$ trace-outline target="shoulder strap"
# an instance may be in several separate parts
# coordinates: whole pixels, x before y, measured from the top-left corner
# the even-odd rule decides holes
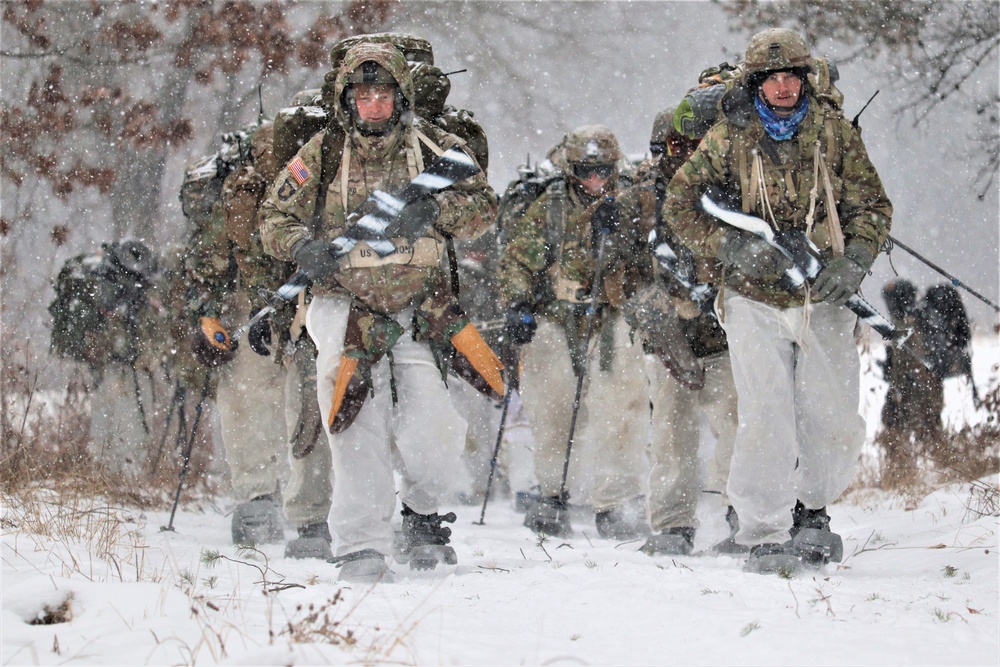
[[[344,133],[332,124],[325,131],[322,144],[321,155],[320,181],[312,223],[312,233],[316,233],[320,226],[325,205],[326,198],[330,183],[337,173],[331,162],[331,156],[340,157],[346,142]]]
[[[549,204],[547,210],[546,241],[546,265],[550,266],[557,261],[561,250],[566,223],[565,207],[566,203],[566,180],[562,178],[556,178],[545,188],[550,196]]]

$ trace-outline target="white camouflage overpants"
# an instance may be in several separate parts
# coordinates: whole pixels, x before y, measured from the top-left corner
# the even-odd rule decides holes
[[[821,303],[805,308],[778,309],[740,296],[727,296],[723,326],[728,340],[738,398],[739,423],[728,486],[729,496],[741,522],[737,542],[747,545],[786,542],[792,522],[791,510],[798,499],[809,509],[817,509],[834,502],[850,483],[865,435],[865,424],[859,413],[860,362],[854,336],[856,317],[850,310]]]
[[[705,385],[701,390],[693,391],[682,386],[655,355],[646,355],[646,365],[653,408],[650,451],[649,503],[650,527],[655,532],[674,527],[697,527],[696,512],[701,489],[699,470],[700,417],[703,413],[716,440],[714,453],[708,462],[706,490],[722,492],[724,504],[729,504],[725,491],[738,423],[736,391],[728,352],[723,352],[701,359],[705,372]]]
[[[146,430],[153,427],[151,421],[154,411],[152,378],[144,371],[134,370],[130,364],[115,362],[107,364],[102,370],[99,382],[89,390],[91,408],[90,451],[95,460],[110,472],[128,477],[141,475],[147,458],[150,433]]]
[[[614,352],[610,371],[601,371],[597,347],[598,335],[592,336],[585,384],[577,421],[566,487],[597,512],[610,509],[644,494],[645,461],[644,451],[648,438],[649,415],[641,343],[631,341],[628,326],[616,312],[608,326],[614,326]],[[521,395],[535,442],[535,470],[542,496],[557,496],[560,490],[577,379],[573,371],[567,340],[562,327],[543,317],[539,319],[535,337],[522,351]]]
[[[252,351],[244,339],[233,360],[220,368],[216,404],[220,415],[221,429],[227,464],[230,468],[234,499],[238,502],[246,502],[258,496],[277,493],[289,477],[287,432],[285,418],[285,369],[270,357],[261,356]],[[231,300],[233,317],[224,318],[224,325],[231,330],[249,319],[250,303],[246,294],[237,294]]]
[[[370,548],[387,555],[392,553],[393,533],[391,522],[396,505],[394,463],[401,475],[399,499],[418,514],[435,513],[458,479],[467,423],[453,407],[427,343],[414,343],[409,333],[412,311],[408,309],[397,316],[397,321],[407,329],[392,350],[398,405],[392,405],[389,358],[384,358],[371,369],[375,395],[367,399],[353,424],[341,434],[328,434],[332,455],[334,483],[330,525],[337,541],[335,552],[340,555]],[[324,421],[328,424],[349,311],[348,301],[341,297],[314,297],[307,314],[307,328],[317,347],[317,392]]]

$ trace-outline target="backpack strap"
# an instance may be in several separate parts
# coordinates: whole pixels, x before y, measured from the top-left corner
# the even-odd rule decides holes
[[[315,236],[321,225],[326,198],[330,183],[336,174],[336,170],[331,168],[330,159],[331,155],[338,155],[347,151],[348,166],[350,157],[349,145],[343,132],[332,124],[325,129],[321,150],[320,180],[312,223],[312,231]],[[341,171],[347,173],[350,169]],[[346,194],[347,188],[342,188]]]

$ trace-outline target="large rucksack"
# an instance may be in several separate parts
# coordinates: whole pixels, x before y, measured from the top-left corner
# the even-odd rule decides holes
[[[947,284],[941,284],[928,289],[917,311],[917,327],[923,339],[926,357],[931,365],[931,370],[939,379],[966,375],[971,372],[971,360],[968,349],[971,338],[971,327],[960,296],[955,288]]]
[[[55,297],[48,308],[52,318],[51,349],[60,356],[87,363],[97,369],[111,362],[133,363],[138,359],[144,339],[142,318],[149,318],[150,307],[148,294],[156,268],[155,257],[145,245],[135,240],[103,244],[101,252],[80,254],[66,261],[54,282]]]

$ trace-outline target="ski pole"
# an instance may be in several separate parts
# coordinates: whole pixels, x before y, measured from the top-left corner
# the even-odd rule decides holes
[[[474,523],[477,525],[484,525],[484,518],[486,509],[490,496],[492,485],[505,428],[509,405],[513,391],[517,383],[513,379],[517,372],[517,366],[519,354],[516,354],[512,363],[511,377],[508,380],[503,402],[496,441],[490,464],[489,473],[485,493],[484,501],[481,510],[479,521]]]
[[[953,286],[960,287],[988,305],[992,307],[995,311],[1000,312],[1000,308],[991,301],[971,288],[960,280],[947,272],[912,249],[894,237],[890,235],[889,238],[893,245],[897,245],[933,270],[940,274],[949,280]]]
[[[602,227],[600,231],[595,272],[587,323],[582,348],[582,364],[578,375],[573,404],[565,457],[560,485],[559,498],[561,507],[557,509],[557,513],[562,511],[566,504],[566,486],[572,449],[574,443],[575,431],[581,400],[583,385],[587,370],[589,351],[589,345],[596,319],[603,278],[603,267],[606,241],[610,231]],[[614,204],[614,197],[609,196],[604,199],[606,203]]]
[[[183,484],[188,472],[194,443],[201,417],[203,413],[203,406],[211,384],[212,375],[206,372],[205,380],[199,400],[195,407],[196,415],[183,454],[183,462],[182,467],[179,473],[179,479],[171,512],[167,526],[161,526],[161,531],[174,531],[173,524],[176,511],[178,506]]]

